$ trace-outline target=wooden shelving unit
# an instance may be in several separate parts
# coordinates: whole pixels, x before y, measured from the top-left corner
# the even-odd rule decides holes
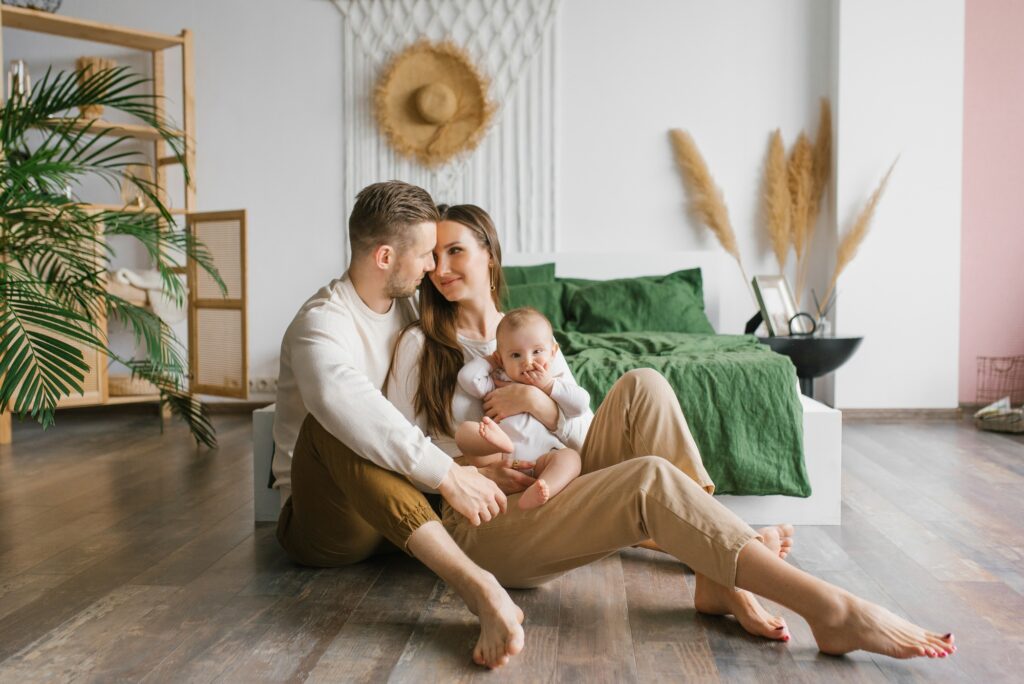
[[[165,91],[164,50],[180,48],[182,59],[182,129],[175,132],[183,138],[185,162],[191,173],[190,181],[185,188],[184,205],[177,213],[185,214],[195,210],[195,134],[193,38],[190,31],[184,28],[179,35],[161,34],[0,4],[0,29],[5,27],[146,51],[150,52],[153,77],[153,91],[162,116]],[[175,157],[168,155],[166,143],[153,128],[144,125],[97,121],[91,121],[91,125],[96,134],[124,136],[154,142],[155,176],[158,187],[166,189],[166,166],[175,161]],[[5,57],[1,63],[7,64],[0,33],[0,55]],[[82,122],[77,126],[84,127],[88,123]],[[162,192],[164,200],[167,192]]]
[[[99,120],[59,119],[52,119],[47,122],[53,126],[66,125],[70,124],[70,129],[75,131],[88,129],[89,133],[95,135],[129,137],[150,141],[162,141],[162,137],[156,129],[145,125],[137,124],[118,123]],[[183,137],[185,132],[174,130],[174,136]],[[175,157],[171,156],[167,159],[176,161]]]
[[[92,42],[109,44],[153,52],[184,45],[187,39],[184,34],[173,36],[111,25],[28,9],[4,5],[2,9],[4,26],[41,33],[66,37]]]
[[[101,43],[149,52],[152,66],[153,89],[162,116],[165,91],[164,50],[180,49],[182,60],[182,129],[174,133],[183,139],[184,159],[190,172],[190,178],[183,191],[184,206],[171,208],[173,215],[187,215],[195,211],[195,156],[194,67],[192,33],[186,29],[177,35],[167,35],[0,4],[0,28],[10,28],[97,43]],[[167,166],[177,161],[168,151],[166,142],[153,128],[143,125],[94,120],[90,122],[76,122],[75,127],[81,129],[87,125],[98,135],[125,136],[153,143],[154,176],[162,200],[167,201]],[[105,366],[92,376],[98,387],[87,389],[86,396],[67,397],[58,406],[108,405],[159,401],[159,395],[141,395],[125,397],[108,397]],[[11,413],[3,411],[0,415],[0,444],[11,443]],[[155,211],[151,209],[102,204],[85,204],[88,209],[119,211]],[[8,64],[8,57],[3,53],[2,32],[0,34],[0,64]],[[177,270],[183,273],[187,270],[183,267]],[[105,363],[105,357],[97,362]]]

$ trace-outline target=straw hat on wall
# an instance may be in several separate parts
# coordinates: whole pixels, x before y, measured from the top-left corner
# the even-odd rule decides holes
[[[472,62],[465,51],[449,41],[433,43],[424,40],[415,43],[394,57],[385,70],[376,87],[374,104],[376,120],[392,146],[401,154],[414,158],[426,166],[438,166],[460,154],[474,149],[483,138],[496,107],[488,99],[488,82]]]

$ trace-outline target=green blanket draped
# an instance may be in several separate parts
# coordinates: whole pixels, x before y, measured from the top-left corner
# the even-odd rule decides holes
[[[775,353],[751,336],[648,332],[590,334],[560,331],[555,333],[578,383],[590,392],[595,411],[615,381],[627,370],[643,367],[657,369],[674,388],[718,494],[757,495],[780,494],[807,498],[811,492],[803,458],[802,409],[798,395],[795,370],[789,358]]]

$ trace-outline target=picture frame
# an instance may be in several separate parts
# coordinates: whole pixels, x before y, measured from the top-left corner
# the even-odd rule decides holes
[[[798,313],[793,295],[784,276],[778,275],[770,276],[753,276],[752,285],[769,336],[807,335],[811,332],[809,321],[804,316],[792,322],[794,329],[790,330],[790,322]]]

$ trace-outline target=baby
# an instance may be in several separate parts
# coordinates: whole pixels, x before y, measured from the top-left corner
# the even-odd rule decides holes
[[[497,351],[489,356],[476,358],[465,365],[458,375],[459,386],[470,395],[483,398],[496,388],[495,375],[503,382],[516,382],[536,386],[554,399],[567,419],[579,416],[589,410],[589,394],[576,383],[554,340],[552,326],[546,317],[535,309],[524,307],[509,311],[497,326]],[[507,417],[498,424],[485,416],[481,422],[467,421],[460,424],[455,435],[457,445],[470,464],[479,467],[502,461],[517,469],[533,468],[536,480],[522,495],[518,504],[521,509],[537,508],[566,487],[581,472],[581,458],[577,451],[567,448],[539,421],[527,412]]]

